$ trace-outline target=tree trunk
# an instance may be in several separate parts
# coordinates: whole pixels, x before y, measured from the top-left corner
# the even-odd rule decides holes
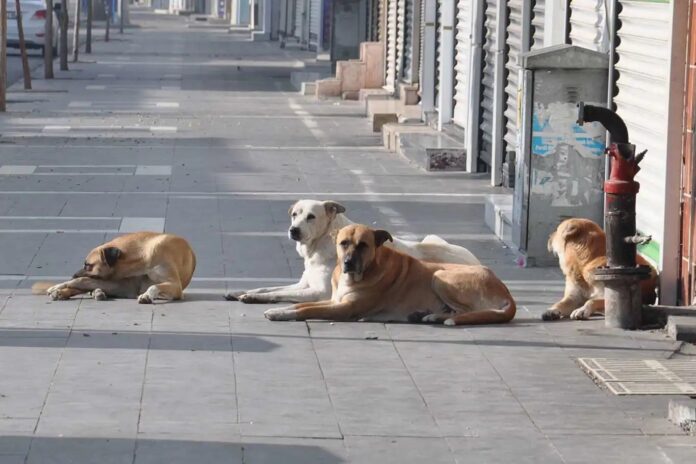
[[[45,79],[51,79],[54,77],[53,66],[53,0],[45,0],[46,12],[44,34],[44,43],[43,47],[44,53],[44,75]]]
[[[87,17],[86,34],[86,38],[85,53],[91,54],[92,50],[92,30],[93,8],[93,0],[87,0]]]
[[[74,30],[72,58],[73,62],[77,62],[79,57],[79,29],[80,19],[80,0],[76,0],[75,9],[74,26]]]
[[[24,39],[23,23],[20,0],[15,0],[16,18],[20,51],[23,71],[24,89],[29,91],[31,88],[31,78],[26,47]]]
[[[106,16],[105,37],[105,42],[109,41],[110,28],[110,24],[112,19],[111,4],[111,0],[104,0],[105,12]]]
[[[60,68],[63,72],[68,70],[68,30],[69,21],[68,8],[68,0],[61,0],[60,32],[60,48],[59,52],[60,62]]]

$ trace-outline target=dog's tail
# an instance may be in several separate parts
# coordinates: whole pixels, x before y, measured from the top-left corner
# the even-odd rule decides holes
[[[448,244],[448,242],[440,237],[436,235],[428,235],[423,238],[423,239],[421,243],[438,244],[445,245],[443,244]]]
[[[45,295],[48,289],[53,286],[57,284],[53,283],[47,282],[37,282],[32,285],[31,291],[32,289],[32,294],[39,295]]]

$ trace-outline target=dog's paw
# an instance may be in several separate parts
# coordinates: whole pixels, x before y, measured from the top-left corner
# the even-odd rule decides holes
[[[101,289],[96,289],[92,291],[92,296],[95,300],[99,301],[103,301],[107,299],[107,296],[105,292]]]
[[[138,296],[138,300],[137,300],[139,304],[151,304],[154,302],[153,301],[149,294],[147,292]]]
[[[244,295],[246,293],[243,291],[232,291],[234,292],[229,292],[224,295],[224,298],[229,301],[240,301],[240,297]]]
[[[582,307],[573,311],[570,316],[570,319],[577,320],[585,320],[589,319],[592,315],[592,312],[583,307]]]
[[[275,308],[264,311],[264,316],[268,319],[272,321],[288,321],[295,320],[296,318],[297,311],[291,308]]]
[[[274,303],[277,301],[275,298],[266,296],[263,294],[254,294],[246,293],[238,296],[238,301],[242,302],[246,304],[255,304]]]
[[[551,321],[558,320],[562,318],[562,314],[558,310],[554,309],[549,309],[542,314],[541,319],[544,321]]]
[[[446,326],[454,326],[456,325],[456,321],[454,319],[450,318],[448,319],[447,319],[442,323]]]
[[[47,294],[52,297],[56,294],[61,290],[66,287],[65,283],[61,283],[48,288],[46,291]]]
[[[61,300],[65,300],[69,299],[69,296],[65,293],[63,288],[59,288],[52,291],[48,292],[47,292],[50,298],[54,301]]]
[[[424,316],[421,320],[421,322],[426,323],[441,323],[442,321],[439,315],[433,314],[429,314]]]

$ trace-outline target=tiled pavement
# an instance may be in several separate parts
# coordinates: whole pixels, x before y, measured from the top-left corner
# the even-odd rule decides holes
[[[511,254],[483,226],[483,196],[494,191],[482,180],[454,174],[424,174],[381,149],[356,103],[313,100],[291,92],[289,72],[312,60],[309,53],[279,49],[276,43],[250,43],[245,35],[217,29],[187,28],[185,19],[138,12],[134,16],[140,27],[95,48],[97,52],[51,82],[36,80],[33,94],[12,89],[10,112],[0,120],[0,463],[408,463],[618,463],[695,462],[696,441],[665,421],[667,397],[615,397],[597,387],[574,363],[581,356],[661,358],[673,355],[674,346],[660,333],[621,334],[603,329],[601,321],[543,324],[538,316],[563,290],[558,271],[515,268]],[[303,197],[343,201],[351,218],[405,235],[437,234],[469,248],[509,284],[521,309],[510,325],[466,328],[364,323],[271,323],[262,318],[263,307],[222,301],[224,290],[294,281],[302,266],[285,234],[288,204]],[[33,280],[65,278],[79,267],[87,250],[114,235],[143,226],[186,235],[198,255],[197,275],[185,302],[141,307],[133,301],[96,302],[85,298],[55,303],[27,291]]]

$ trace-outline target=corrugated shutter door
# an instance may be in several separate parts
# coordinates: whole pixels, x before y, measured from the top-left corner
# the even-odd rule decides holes
[[[442,20],[442,10],[443,12],[442,4],[443,0],[437,0],[436,5],[437,9],[436,14],[436,52],[435,56],[436,60],[435,65],[435,99],[434,106],[439,109],[440,104],[439,99],[440,80],[441,54]]]
[[[413,79],[411,69],[413,57],[413,45],[414,47],[413,35],[414,5],[414,0],[405,0],[404,27],[405,34],[404,37],[404,50],[403,55],[401,77],[404,82],[411,83]]]
[[[671,8],[668,3],[637,1],[621,1],[623,8],[619,16],[621,27],[617,32],[621,42],[617,48],[618,59],[615,65],[618,74],[618,93],[615,98],[618,113],[624,120],[628,128],[630,142],[636,145],[637,151],[648,150],[636,179],[641,183],[637,204],[637,226],[640,231],[653,237],[658,244],[662,245],[665,186],[666,146],[667,135],[666,130],[669,70],[669,51]]]
[[[395,76],[396,80],[400,80],[403,61],[403,57],[405,40],[404,36],[405,32],[405,15],[406,5],[405,7],[406,0],[397,0],[397,22],[396,45],[396,71]]]
[[[578,46],[602,52],[607,52],[609,43],[608,38],[605,7],[604,0],[571,0],[570,5],[571,10],[570,15],[570,35],[571,43]]]
[[[295,0],[295,7],[294,30],[294,36],[302,41],[302,17],[304,6],[304,0]]]
[[[479,145],[479,156],[481,160],[490,165],[492,161],[492,140],[494,123],[493,119],[494,107],[495,83],[495,67],[497,15],[497,6],[498,0],[486,0],[486,5],[484,31],[485,37],[483,45],[483,64],[482,85],[481,114],[480,123],[481,139]]]
[[[507,36],[506,40],[508,53],[506,59],[506,84],[505,88],[506,98],[506,104],[504,113],[505,119],[505,132],[504,139],[506,152],[512,152],[516,151],[517,139],[517,108],[519,71],[518,58],[522,52],[527,50],[528,46],[522,43],[523,37],[522,12],[523,4],[523,0],[508,0],[508,15]]]
[[[425,29],[425,8],[426,0],[420,0],[420,37],[421,45],[419,51],[419,56],[418,71],[419,81],[421,85],[424,83],[423,76],[424,53]]]
[[[386,87],[389,89],[394,89],[396,78],[396,47],[397,25],[397,6],[398,0],[388,0],[387,15],[387,40],[386,63]]]
[[[534,50],[544,47],[544,42],[545,4],[545,0],[535,0],[533,7],[533,12],[532,25],[534,29],[533,32],[533,41],[531,49]]]
[[[468,113],[469,109],[469,88],[471,31],[472,22],[471,13],[471,0],[458,0],[457,5],[457,28],[455,40],[455,83],[454,104],[453,119],[454,123],[463,126],[467,124]]]
[[[310,0],[309,23],[309,44],[318,47],[319,41],[319,37],[321,25],[321,8],[322,0]]]

